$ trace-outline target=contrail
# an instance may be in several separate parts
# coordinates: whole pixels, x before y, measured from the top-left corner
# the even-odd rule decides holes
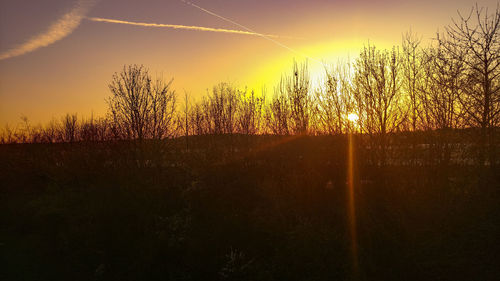
[[[261,34],[256,32],[248,31],[237,30],[217,28],[206,27],[169,24],[148,23],[127,21],[121,20],[111,19],[92,17],[87,17],[88,20],[96,22],[101,22],[121,24],[148,27],[156,27],[165,28],[180,29],[211,32],[227,33],[245,35],[258,36],[262,36],[272,38],[292,38],[294,37],[280,36],[281,35]]]
[[[216,17],[225,21],[233,24],[249,32],[256,33],[254,34],[259,34],[258,36],[270,41],[277,45],[286,49],[300,56],[304,57],[322,65],[322,66],[326,68],[326,65],[322,62],[308,55],[298,51],[276,40],[271,37],[264,34],[261,34],[257,32],[252,29],[247,27],[232,20],[215,13],[186,0],[179,0],[182,2],[186,4],[196,8],[204,12]]]
[[[18,56],[35,51],[40,48],[48,46],[64,38],[73,32],[80,24],[82,20],[96,2],[95,0],[79,0],[71,10],[49,26],[49,28],[44,32],[34,36],[26,42],[0,53],[0,60],[2,60]]]

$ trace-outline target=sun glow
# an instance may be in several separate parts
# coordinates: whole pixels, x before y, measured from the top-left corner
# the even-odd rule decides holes
[[[347,119],[352,122],[357,122],[359,120],[359,116],[358,115],[354,113],[350,113],[349,115],[348,113]]]
[[[325,72],[334,70],[337,64],[341,64],[352,63],[358,56],[360,50],[366,44],[366,40],[358,38],[348,38],[339,40],[331,40],[303,46],[293,46],[297,51],[296,53],[288,52],[284,52],[258,66],[248,74],[247,79],[250,88],[258,90],[265,86],[269,89],[272,97],[272,89],[279,83],[280,79],[283,75],[290,75],[294,59],[299,65],[307,62],[309,75],[311,86],[311,91],[315,91],[324,87],[325,78]],[[382,41],[376,41],[375,43],[382,48],[388,48],[391,46],[388,42]],[[303,56],[297,55],[302,54]]]

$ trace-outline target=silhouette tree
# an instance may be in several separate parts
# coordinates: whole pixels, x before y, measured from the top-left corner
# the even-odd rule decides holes
[[[265,118],[268,130],[272,133],[278,135],[286,135],[290,134],[290,126],[289,122],[291,114],[290,111],[288,99],[283,95],[281,95],[276,89],[276,93],[270,103],[266,108],[265,114]]]
[[[416,131],[418,127],[420,113],[421,109],[419,87],[422,80],[423,73],[422,64],[422,53],[420,47],[421,39],[414,33],[411,30],[403,35],[402,50],[402,69],[403,67],[402,86],[407,95],[409,112],[408,117],[411,131]]]
[[[42,133],[42,142],[47,143],[52,143],[61,141],[61,139],[59,127],[57,120],[53,119],[44,127],[44,129]]]
[[[80,140],[90,142],[97,141],[104,141],[110,139],[109,132],[109,121],[105,118],[96,118],[92,115],[89,119],[83,120],[80,125]]]
[[[386,157],[387,134],[397,130],[405,119],[408,111],[403,108],[401,87],[400,60],[399,51],[395,48],[390,51],[379,51],[373,46],[368,45],[361,52],[359,57],[356,62],[354,82],[354,94],[357,105],[361,110],[361,129],[371,137],[374,146],[378,147],[380,154],[377,158],[383,165]]]
[[[150,107],[147,125],[148,138],[159,139],[170,138],[175,134],[174,121],[177,103],[176,98],[176,94],[174,90],[171,90],[172,79],[168,82],[166,82],[160,78],[157,78],[151,86],[151,92],[149,93]]]
[[[173,119],[176,107],[176,92],[170,89],[173,79],[166,83],[159,78],[153,82],[149,73],[143,66],[134,65],[124,66],[120,73],[115,73],[109,86],[112,95],[108,100],[109,111],[118,134],[128,139],[137,139],[141,140],[145,138],[161,139],[172,136],[173,132]]]
[[[313,100],[309,95],[310,85],[309,75],[306,62],[300,67],[294,62],[292,76],[282,76],[279,85],[275,89],[275,95],[266,110],[266,120],[269,130],[275,134],[286,135],[291,133],[298,134],[307,134],[309,129],[310,123],[314,108],[312,104]]]
[[[247,95],[243,94],[240,99],[240,101],[237,115],[238,121],[239,131],[243,134],[249,135],[253,135],[259,133],[261,128],[262,118],[262,111],[265,101],[264,96],[260,97],[256,96],[254,91],[251,91],[251,93]]]
[[[425,76],[419,86],[420,96],[420,101],[422,105],[421,119],[423,127],[429,130],[436,130],[431,133],[437,137],[429,141],[434,144],[435,148],[432,158],[437,160],[442,164],[446,165],[450,160],[452,148],[452,142],[453,130],[461,126],[462,114],[459,98],[466,84],[465,75],[465,66],[462,59],[457,59],[456,56],[460,58],[465,54],[461,49],[454,50],[453,57],[440,43],[438,46],[429,48],[424,51],[422,65]],[[463,55],[459,55],[461,51]]]
[[[453,56],[439,44],[438,46],[429,48],[424,51],[422,69],[426,75],[418,89],[423,93],[420,96],[420,100],[424,106],[422,120],[426,129],[438,129],[445,130],[458,128],[460,124],[460,109],[459,98],[466,86],[465,73],[465,66],[462,59],[464,55],[464,51],[460,56],[461,49],[455,50]]]
[[[63,141],[66,142],[72,142],[76,141],[78,128],[77,127],[77,114],[66,114],[62,121],[63,121]]]
[[[498,5],[493,14],[489,14],[487,9],[481,8],[476,4],[467,16],[458,13],[458,20],[453,20],[453,24],[446,27],[446,37],[438,38],[439,42],[452,56],[463,61],[467,67],[467,86],[459,97],[467,116],[467,120],[470,126],[476,126],[481,128],[481,145],[480,161],[484,163],[488,149],[490,158],[494,156],[494,128],[500,124],[500,85],[499,81],[500,71],[500,9]],[[455,53],[456,49],[466,51],[465,56],[460,57],[461,53]]]
[[[331,134],[343,134],[348,124],[347,119],[347,115],[355,111],[350,82],[351,78],[350,71],[350,64],[349,64],[338,66],[331,71],[325,71],[326,78],[324,87],[315,91],[314,110],[315,119],[318,123],[319,129],[322,133]]]
[[[191,111],[189,117],[193,135],[203,135],[209,133],[209,129],[207,125],[206,116],[204,112],[204,108],[203,103],[197,103],[191,107]]]
[[[210,133],[215,134],[233,134],[236,130],[236,113],[238,108],[240,91],[226,83],[221,83],[212,89],[212,95],[205,98],[202,104],[205,112],[205,120]]]
[[[309,95],[310,87],[311,87],[310,82],[308,69],[307,67],[307,62],[300,67],[294,61],[293,70],[293,75],[287,77],[283,77],[280,83],[279,90],[281,95],[286,95],[290,109],[290,115],[292,123],[292,129],[295,134],[307,134],[309,128],[312,111],[312,100]]]
[[[190,150],[189,149],[189,138],[188,140],[189,134],[189,127],[190,129],[189,122],[189,112],[190,114],[189,107],[189,99],[188,94],[186,91],[184,97],[185,98],[184,105],[184,110],[183,114],[184,122],[181,121],[181,125],[185,126],[184,127],[184,132],[186,140],[186,151]]]

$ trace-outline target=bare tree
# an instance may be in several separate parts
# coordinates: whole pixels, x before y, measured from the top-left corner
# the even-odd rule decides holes
[[[184,105],[184,117],[183,115],[184,120],[185,121],[181,123],[184,125],[184,130],[186,141],[186,151],[190,150],[189,149],[189,139],[188,141],[189,133],[189,112],[190,114],[189,107],[189,99],[188,94],[186,91],[185,93],[184,100],[185,98]]]
[[[423,127],[436,136],[428,141],[434,145],[431,159],[437,159],[439,163],[447,165],[451,159],[451,154],[453,147],[453,139],[454,129],[461,127],[461,107],[459,101],[459,97],[466,85],[465,72],[465,66],[462,59],[457,59],[456,57],[462,52],[461,58],[465,53],[461,50],[454,50],[453,56],[440,44],[436,47],[430,47],[425,50],[422,63],[423,70],[425,75],[419,87],[420,95],[419,99],[422,104],[421,119]]]
[[[270,104],[267,106],[265,115],[266,117],[267,126],[271,132],[281,135],[286,135],[291,133],[298,134],[307,134],[309,129],[311,119],[313,112],[312,98],[309,94],[310,90],[310,83],[307,62],[300,67],[294,62],[292,76],[282,76],[279,85],[275,89],[275,95]]]
[[[197,135],[203,135],[209,133],[209,128],[207,127],[206,116],[204,112],[204,108],[203,104],[197,103],[195,105],[191,107],[191,111],[189,117],[192,130],[192,134]]]
[[[1,138],[1,143],[4,144],[8,144],[15,143],[16,141],[15,135],[15,131],[7,124],[6,124],[2,131]]]
[[[460,99],[471,126],[477,126],[481,128],[481,145],[482,149],[480,162],[485,163],[487,149],[493,149],[494,133],[494,128],[500,124],[500,83],[498,82],[500,74],[500,9],[498,5],[493,15],[484,8],[479,8],[476,4],[467,16],[458,15],[458,20],[453,20],[453,23],[446,28],[447,37],[437,38],[446,50],[457,59],[462,59],[466,65],[468,82]],[[453,52],[457,50],[464,50],[467,54],[462,58]],[[495,154],[490,150],[490,158]]]
[[[385,162],[387,139],[387,134],[397,130],[406,117],[407,111],[403,108],[402,101],[402,94],[400,90],[400,62],[399,51],[395,48],[390,51],[378,51],[375,47],[367,45],[361,52],[360,56],[356,62],[353,94],[354,94],[357,105],[362,111],[360,115],[362,130],[369,135],[375,142],[372,144],[380,148],[380,157],[378,157],[382,164]]]
[[[236,132],[237,126],[237,122],[236,115],[239,104],[239,99],[241,94],[239,90],[226,83],[221,83],[212,88],[212,94],[204,99],[202,103],[202,106],[205,112],[205,120],[209,133],[214,134],[232,134]]]
[[[459,54],[460,50],[454,50],[453,56],[439,44],[436,48],[432,47],[426,49],[424,53],[422,66],[425,76],[418,90],[421,92],[420,99],[423,105],[422,120],[425,129],[438,129],[445,130],[458,128],[460,124],[460,109],[459,98],[466,84],[465,75],[465,65],[462,60],[464,53],[458,57],[461,59],[454,58]]]
[[[411,130],[416,132],[418,125],[421,107],[419,89],[419,85],[421,82],[423,77],[422,60],[422,53],[420,47],[421,39],[414,33],[411,30],[403,35],[402,50],[402,62],[403,74],[402,85],[408,100],[409,112],[408,116]]]
[[[77,114],[66,114],[62,121],[63,127],[63,141],[66,142],[72,142],[76,141],[77,137],[77,129],[78,131],[77,125],[78,127],[77,120]]]
[[[290,112],[288,100],[286,96],[280,95],[278,91],[276,91],[277,93],[273,98],[270,103],[266,108],[265,113],[265,118],[268,130],[272,133],[278,135],[286,135],[290,134],[290,127],[289,123],[290,117]]]
[[[251,91],[251,93],[247,95],[243,94],[240,101],[239,106],[238,114],[237,114],[239,129],[241,133],[248,135],[253,135],[259,133],[261,125],[262,119],[262,111],[265,101],[264,96],[259,97],[255,95],[255,91]]]
[[[317,90],[315,93],[314,107],[315,119],[320,127],[320,131],[327,134],[343,134],[348,125],[347,118],[348,114],[355,112],[354,103],[352,96],[351,86],[350,63],[346,65],[340,65],[331,71],[325,70],[326,79],[324,87]]]
[[[109,121],[105,118],[95,118],[93,113],[90,118],[81,120],[80,129],[80,139],[83,141],[93,142],[96,141],[104,141],[110,139],[109,132]]]
[[[42,133],[42,142],[47,143],[52,143],[60,141],[59,130],[60,132],[58,120],[52,119],[44,128],[43,132]]]
[[[172,80],[166,83],[161,79],[157,79],[153,82],[149,73],[143,66],[134,65],[125,66],[120,73],[115,73],[109,86],[112,95],[108,100],[109,110],[117,133],[128,139],[137,139],[141,140],[145,138],[161,139],[172,136],[173,119],[176,106],[176,96],[174,91],[170,89]]]
[[[148,137],[155,139],[171,138],[174,134],[174,120],[177,102],[176,99],[176,94],[174,90],[171,90],[171,86],[173,79],[166,83],[161,78],[157,78],[151,86],[151,92],[149,93],[150,107],[147,126],[148,130]]]
[[[307,134],[309,129],[312,107],[312,98],[309,96],[310,86],[311,88],[307,63],[305,63],[299,68],[298,64],[294,61],[293,70],[293,75],[283,77],[280,83],[279,90],[281,95],[285,95],[287,96],[290,109],[290,115],[292,123],[292,129],[295,134]]]
[[[149,73],[143,66],[134,65],[124,66],[122,73],[115,73],[109,86],[112,96],[108,101],[109,109],[115,125],[128,139],[143,139],[146,134],[146,123],[148,120],[148,111],[150,110],[149,101],[149,95],[151,84],[151,79]]]

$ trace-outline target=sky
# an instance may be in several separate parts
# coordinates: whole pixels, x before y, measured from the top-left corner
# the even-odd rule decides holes
[[[240,88],[255,89],[258,93],[265,87],[270,94],[282,75],[290,72],[294,60],[300,63],[307,60],[313,84],[321,78],[323,66],[355,58],[361,48],[369,42],[382,49],[400,45],[403,33],[411,29],[422,37],[424,45],[430,42],[437,32],[457,17],[457,10],[465,13],[477,2],[461,0],[423,0],[417,1],[375,0],[191,0],[192,4],[184,0],[0,0],[0,126],[16,126],[24,115],[33,123],[44,123],[68,113],[75,113],[83,117],[104,115],[107,107],[105,100],[110,94],[108,85],[114,72],[119,72],[126,64],[141,64],[148,68],[151,74],[169,80],[174,78],[173,87],[181,97],[186,91],[194,101],[203,95],[217,83],[226,82]],[[492,10],[497,6],[497,0],[484,0],[476,3]]]

